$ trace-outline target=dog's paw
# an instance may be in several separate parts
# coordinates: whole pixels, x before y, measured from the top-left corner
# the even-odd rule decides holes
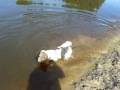
[[[64,60],[70,60],[72,58],[68,57],[70,58],[64,58]]]
[[[63,59],[66,60],[71,60],[75,58],[72,56],[71,57],[65,58]]]
[[[71,60],[69,59],[63,58],[65,59],[63,60]]]

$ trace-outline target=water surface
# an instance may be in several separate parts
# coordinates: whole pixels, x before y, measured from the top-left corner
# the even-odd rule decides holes
[[[71,61],[60,61],[56,62],[57,68],[63,73],[65,77],[56,82],[60,85],[59,87],[63,90],[67,90],[69,86],[70,82],[71,82],[79,78],[79,74],[81,76],[89,65],[90,61],[89,59],[90,57],[100,53],[104,48],[110,39],[119,34],[120,16],[120,0],[11,0],[0,0],[0,90],[26,90],[28,85],[31,74],[35,72],[35,76],[36,74],[37,66],[37,62],[35,61],[35,57],[38,52],[43,49],[48,49],[55,48],[63,43],[67,40],[73,41],[73,48],[75,59]],[[54,75],[48,72],[48,73],[44,75],[53,77]],[[56,79],[52,78],[50,81],[55,81],[59,79],[59,77]],[[37,74],[41,74],[38,71]],[[49,82],[49,78],[47,79]],[[55,69],[56,71],[56,66]]]

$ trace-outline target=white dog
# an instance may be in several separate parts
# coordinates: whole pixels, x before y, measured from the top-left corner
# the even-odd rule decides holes
[[[57,49],[55,50],[42,50],[39,55],[38,60],[38,62],[41,62],[47,60],[52,60],[56,61],[63,58],[66,60],[70,60],[68,59],[73,58],[72,53],[72,42],[68,41],[66,41],[66,42],[61,45],[62,46],[57,47]]]

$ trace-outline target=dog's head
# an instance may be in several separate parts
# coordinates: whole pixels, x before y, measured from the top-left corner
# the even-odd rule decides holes
[[[39,64],[40,63],[47,60],[48,58],[47,54],[46,54],[45,50],[42,50],[39,55],[38,60]]]

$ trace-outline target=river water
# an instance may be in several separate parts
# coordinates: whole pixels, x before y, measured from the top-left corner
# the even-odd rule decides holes
[[[90,57],[100,53],[112,38],[119,34],[120,16],[120,0],[0,0],[0,90],[41,90],[45,90],[44,85],[46,85],[45,87],[54,88],[48,90],[70,90],[70,83],[75,80],[79,79],[91,62],[89,59]],[[68,61],[64,61],[64,60],[56,62],[56,66],[52,68],[50,72],[44,73],[38,70],[37,65],[37,61],[36,63],[35,57],[38,52],[43,49],[53,49],[65,42],[67,40],[73,41],[74,60]],[[57,75],[54,71],[57,69],[62,76]],[[44,83],[42,88],[42,85],[40,88],[40,82]],[[42,78],[47,78],[45,80]],[[54,83],[57,82],[57,85]]]

